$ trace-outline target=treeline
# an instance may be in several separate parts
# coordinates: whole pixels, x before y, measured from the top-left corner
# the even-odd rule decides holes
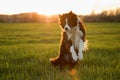
[[[0,17],[0,21],[1,23],[4,22],[10,23],[19,22],[58,22],[58,15],[53,15],[48,17],[44,15],[36,14],[38,13],[20,13],[22,14],[7,15],[2,15],[1,13]],[[84,22],[120,22],[120,7],[119,9],[106,11],[102,11],[101,13],[97,14],[93,11],[90,15],[79,15],[79,17],[81,17]]]
[[[17,23],[22,22],[57,22],[57,19],[58,21],[56,14],[54,17],[54,15],[50,17],[44,16],[46,15],[42,15],[35,13],[23,13],[19,14],[7,15],[2,15],[1,13],[0,18],[0,22],[5,22],[10,23],[19,22]]]
[[[119,9],[106,11],[107,10],[105,10],[98,14],[95,14],[94,10],[90,15],[83,16],[79,16],[86,22],[120,22],[120,7]]]

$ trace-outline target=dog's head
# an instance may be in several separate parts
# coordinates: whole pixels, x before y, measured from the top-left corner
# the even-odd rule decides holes
[[[72,31],[76,30],[77,27],[79,23],[79,20],[76,14],[75,15],[72,11],[71,12],[64,14],[60,15],[59,14],[60,24],[63,30],[67,32],[68,31]]]

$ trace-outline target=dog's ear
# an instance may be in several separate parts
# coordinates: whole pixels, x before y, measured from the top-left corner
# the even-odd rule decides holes
[[[73,13],[71,10],[69,13]]]
[[[61,18],[61,16],[63,15],[59,14],[59,18]]]

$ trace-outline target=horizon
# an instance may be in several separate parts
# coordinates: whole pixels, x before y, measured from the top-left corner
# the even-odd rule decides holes
[[[120,8],[120,5],[119,0],[113,0],[109,1],[105,0],[97,1],[99,0],[94,0],[90,2],[88,2],[88,0],[75,1],[71,0],[67,1],[69,0],[63,0],[51,1],[43,0],[45,1],[41,0],[27,1],[19,0],[21,1],[12,0],[8,1],[10,0],[3,0],[5,1],[0,0],[0,14],[5,14],[10,15],[14,14],[27,13],[35,12],[36,13],[48,16],[60,14],[70,12],[68,11],[72,11],[77,14],[82,15],[88,15],[92,13],[93,10],[95,13],[99,13],[105,10],[114,10],[118,8]]]

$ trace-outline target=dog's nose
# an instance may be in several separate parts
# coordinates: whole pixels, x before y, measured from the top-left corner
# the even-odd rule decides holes
[[[65,30],[68,31],[68,29],[69,28],[65,27]]]

